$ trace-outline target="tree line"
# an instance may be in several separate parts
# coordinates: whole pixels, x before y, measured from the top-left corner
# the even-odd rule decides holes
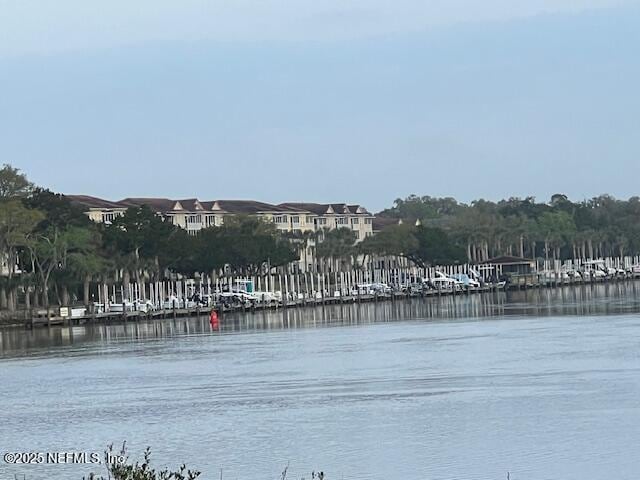
[[[554,195],[549,203],[537,203],[533,197],[508,199],[497,202],[478,200],[466,205],[454,199],[412,196],[396,200],[392,207],[377,214],[390,225],[358,243],[355,232],[348,228],[302,232],[279,232],[274,224],[255,217],[238,215],[226,218],[222,226],[203,229],[195,236],[167,221],[146,206],[131,208],[108,225],[91,222],[82,209],[72,203],[64,196],[34,185],[17,169],[5,164],[0,170],[0,255],[3,271],[0,277],[0,309],[15,310],[18,305],[28,308],[54,304],[65,305],[75,302],[90,305],[92,286],[98,284],[113,285],[156,281],[181,275],[189,277],[205,274],[253,275],[285,269],[299,261],[313,272],[329,272],[371,268],[382,259],[389,262],[402,258],[419,266],[441,265],[483,261],[499,255],[515,255],[532,258],[588,258],[640,254],[640,199],[635,196],[624,202],[606,195],[575,203],[563,195]]]
[[[274,225],[253,217],[239,216],[227,219],[223,226],[205,229],[195,236],[165,220],[148,207],[130,208],[109,225],[93,223],[83,211],[64,196],[34,185],[17,169],[5,164],[0,170],[0,252],[3,270],[0,280],[0,309],[15,310],[19,305],[28,308],[47,307],[51,304],[66,305],[76,302],[90,305],[91,299],[90,286],[100,283],[109,285],[120,284],[127,287],[130,282],[157,281],[177,275],[192,276],[198,273],[211,273],[224,269],[237,275],[250,275],[265,269],[286,265],[299,257],[299,246],[278,233]]]
[[[380,216],[394,219],[419,220],[422,225],[442,230],[456,246],[464,249],[469,262],[481,262],[500,255],[514,255],[531,258],[557,259],[610,257],[640,254],[640,197],[632,197],[627,200],[619,200],[607,194],[579,202],[572,202],[564,194],[556,194],[546,203],[536,202],[534,197],[512,198],[495,202],[480,199],[467,204],[461,203],[452,198],[438,198],[412,195],[404,199],[397,199],[392,207],[380,212]]]

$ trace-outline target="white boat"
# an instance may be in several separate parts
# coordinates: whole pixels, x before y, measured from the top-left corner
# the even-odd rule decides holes
[[[566,264],[562,265],[560,271],[564,273],[571,279],[577,280],[581,280],[582,276],[579,271],[578,271],[572,267]]]
[[[369,295],[384,294],[391,293],[393,289],[386,284],[382,283],[369,283],[367,284],[357,284],[357,293]]]
[[[457,284],[465,287],[478,288],[480,287],[480,282],[466,274],[462,273],[458,274],[450,275],[449,278],[452,278],[459,283]]]
[[[558,271],[546,270],[539,273],[545,280],[552,281],[561,281],[568,280],[572,277],[565,271]]]
[[[428,280],[427,283],[432,285],[435,289],[452,289],[463,286],[462,282],[459,281],[453,278],[451,278],[441,272],[437,271],[435,273],[436,276]]]
[[[605,264],[604,260],[588,260],[583,262],[580,268],[584,278],[585,275],[597,279],[601,279],[605,278],[609,276],[615,275],[616,269],[610,270]]]
[[[147,301],[134,301],[134,309],[141,312],[145,313],[149,313],[150,312],[155,311],[155,307],[151,301],[149,300],[145,300]]]
[[[470,267],[468,270],[468,275],[471,279],[475,280],[478,284],[480,286],[482,285],[484,281],[483,277],[480,273],[479,271],[474,268]]]
[[[126,299],[126,301],[119,303],[109,303],[108,307],[108,311],[112,313],[120,313],[129,312],[134,310],[134,306],[133,302],[127,301]]]
[[[224,297],[225,293],[234,295],[243,300],[252,302],[269,303],[276,303],[282,301],[282,292],[258,291],[254,290],[254,285],[252,280],[242,279],[238,279],[234,281],[234,286],[231,292],[226,292],[222,294]]]
[[[268,303],[281,302],[282,300],[282,293],[278,291],[278,292],[259,291],[255,291],[252,295],[256,298],[258,302]]]

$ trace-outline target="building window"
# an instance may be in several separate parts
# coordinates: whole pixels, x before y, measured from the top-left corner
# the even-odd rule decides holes
[[[291,223],[296,224],[300,223],[299,222],[299,216],[291,216]]]
[[[371,218],[365,218],[364,220],[365,224],[372,224],[372,220],[374,219]]]
[[[345,217],[338,217],[336,220],[336,224],[339,225],[345,225],[348,223],[348,219]]]
[[[287,223],[287,215],[280,215],[274,217],[274,222],[278,224]]]
[[[215,220],[215,216],[211,215],[208,215],[205,217],[206,227],[215,226],[216,222]]]
[[[351,224],[354,225],[358,225],[359,223],[359,218],[355,217],[353,218],[351,218]]]
[[[317,225],[326,225],[327,223],[327,219],[325,218],[316,218],[316,220],[315,220]]]
[[[306,223],[313,223],[313,217],[311,216],[306,216]]]
[[[102,219],[103,223],[112,223],[119,215],[120,217],[119,213],[113,212],[107,212],[102,214]]]
[[[187,224],[191,224],[202,223],[202,219],[201,215],[190,215],[188,216],[187,217]]]

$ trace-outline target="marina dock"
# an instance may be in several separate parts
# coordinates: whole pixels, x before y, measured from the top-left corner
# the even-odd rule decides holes
[[[372,294],[340,294],[339,290],[332,295],[315,295],[299,294],[297,298],[285,298],[279,302],[269,301],[246,303],[234,303],[224,304],[216,301],[211,305],[200,305],[170,308],[162,308],[146,311],[133,310],[121,312],[104,312],[72,316],[63,311],[66,315],[55,314],[52,307],[48,316],[46,310],[39,310],[37,314],[23,322],[14,322],[13,327],[22,325],[26,328],[48,327],[64,325],[79,325],[87,323],[113,323],[147,321],[157,319],[196,317],[208,317],[213,308],[223,314],[230,312],[244,312],[248,314],[265,310],[312,308],[328,305],[375,302],[390,302],[408,299],[430,298],[442,296],[457,296],[472,295],[507,290],[548,289],[567,287],[584,288],[604,283],[637,282],[640,278],[640,274],[629,274],[624,276],[586,279],[563,278],[560,274],[554,278],[543,278],[539,275],[526,276],[502,286],[495,284],[485,284],[479,287],[426,289],[397,291]]]

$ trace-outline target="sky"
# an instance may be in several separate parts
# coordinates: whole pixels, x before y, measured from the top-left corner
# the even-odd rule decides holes
[[[375,212],[410,194],[454,197],[462,201],[532,196],[545,201],[554,193],[564,193],[576,201],[606,193],[622,198],[640,194],[640,55],[640,1],[586,0],[473,0],[254,0],[218,1],[112,0],[102,3],[79,0],[0,0],[0,161],[22,169],[33,182],[59,192],[92,195],[113,200],[134,196],[212,199],[253,199],[270,202],[301,201],[360,203]]]

